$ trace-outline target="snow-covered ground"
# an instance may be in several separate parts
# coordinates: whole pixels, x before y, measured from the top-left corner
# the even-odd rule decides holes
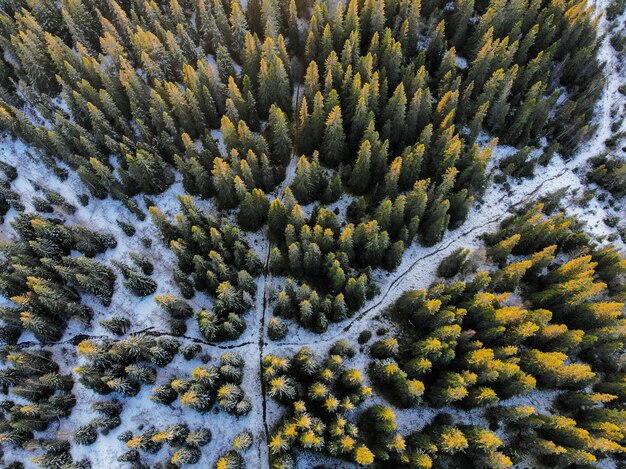
[[[381,314],[406,290],[428,288],[436,277],[436,269],[441,260],[461,246],[475,250],[481,246],[480,236],[496,229],[501,221],[512,214],[512,210],[566,188],[569,194],[563,199],[563,207],[568,214],[575,215],[586,224],[586,230],[601,243],[616,230],[603,223],[607,217],[616,216],[626,220],[625,208],[618,205],[614,208],[594,197],[583,207],[575,202],[588,187],[584,179],[588,166],[588,160],[606,151],[605,141],[613,135],[626,130],[626,97],[617,90],[626,83],[626,60],[611,47],[608,34],[603,40],[599,53],[599,60],[605,64],[606,83],[596,108],[594,122],[597,126],[595,134],[566,162],[557,154],[546,168],[537,166],[534,178],[511,183],[509,191],[498,185],[490,184],[483,198],[471,211],[466,222],[458,229],[446,233],[442,242],[432,247],[413,245],[405,252],[403,261],[395,272],[376,271],[375,278],[381,292],[350,320],[339,324],[332,324],[324,334],[316,334],[299,328],[291,331],[283,342],[267,344],[267,353],[278,354],[292,353],[305,345],[322,354],[338,339],[346,338],[355,344],[360,333],[365,330],[374,331],[384,324]],[[400,430],[420,429],[438,413],[427,407],[408,410],[394,409]],[[513,405],[532,405],[542,411],[547,411],[553,396],[550,392],[536,391],[527,396],[512,399],[507,403]],[[489,170],[493,175],[501,159],[514,153],[516,149],[499,144],[495,149]],[[298,458],[297,468],[306,469],[325,461],[318,456],[307,453]],[[477,413],[459,412],[454,409],[441,409],[469,423],[479,418]],[[608,22],[603,15],[599,23],[600,34],[610,32]],[[600,0],[595,5],[598,12],[603,12],[610,3],[606,0]],[[625,243],[619,238],[612,241],[625,253]],[[343,462],[328,467],[352,467]],[[626,12],[615,23],[623,25]],[[621,122],[618,130],[611,129],[614,122]],[[274,408],[270,415],[278,415],[279,411]],[[375,403],[373,398],[368,403]]]
[[[284,355],[307,345],[321,355],[338,339],[346,338],[354,343],[363,330],[375,331],[384,321],[380,314],[406,290],[427,288],[435,278],[436,267],[442,259],[459,247],[479,248],[481,235],[492,230],[517,207],[564,188],[577,193],[575,197],[566,197],[566,210],[585,221],[590,232],[600,240],[615,232],[602,221],[611,215],[623,218],[624,214],[595,198],[585,207],[576,206],[574,199],[587,189],[584,178],[587,160],[606,151],[604,141],[616,132],[611,128],[616,119],[623,118],[618,132],[626,130],[626,120],[623,120],[626,97],[618,92],[618,87],[626,83],[626,63],[618,58],[606,37],[599,52],[600,60],[605,63],[607,81],[596,111],[597,132],[568,162],[556,156],[546,168],[538,167],[534,179],[512,182],[510,190],[491,183],[482,199],[472,210],[467,221],[461,228],[446,233],[443,241],[434,247],[412,246],[405,252],[403,261],[395,272],[376,271],[374,278],[381,292],[352,318],[340,324],[332,324],[324,334],[316,334],[292,325],[287,339],[277,342],[266,341],[264,328],[269,319],[268,295],[276,285],[268,275],[259,277],[254,308],[246,315],[247,329],[237,341],[216,345],[204,345],[202,349],[216,360],[227,349],[243,355],[245,362],[244,392],[254,408],[248,416],[237,418],[224,412],[203,414],[181,407],[179,401],[167,407],[148,400],[152,386],[144,386],[138,396],[123,399],[122,425],[105,436],[100,434],[95,444],[85,447],[73,445],[75,460],[87,457],[94,468],[117,467],[116,457],[124,451],[124,444],[115,438],[123,431],[130,430],[137,433],[141,425],[164,427],[168,424],[183,420],[193,429],[201,425],[212,430],[214,440],[205,447],[198,467],[211,467],[239,431],[250,430],[255,438],[254,446],[244,455],[249,468],[265,467],[267,459],[266,432],[281,415],[281,408],[269,399],[265,404],[260,382],[260,357],[269,354]],[[33,184],[58,192],[77,208],[76,214],[63,216],[72,224],[82,224],[93,230],[111,232],[119,242],[117,247],[97,256],[101,260],[115,259],[127,262],[129,252],[138,250],[154,262],[154,279],[158,284],[157,295],[177,291],[170,272],[176,263],[175,255],[159,239],[157,230],[148,219],[140,222],[116,201],[91,199],[87,208],[81,205],[76,196],[86,191],[73,171],[65,182],[57,178],[22,143],[6,139],[0,142],[0,160],[18,167],[19,176],[11,187],[20,194],[27,210],[33,210],[28,201],[37,193]],[[110,308],[106,308],[86,296],[85,301],[94,309],[95,315],[89,335],[107,335],[97,320],[114,315],[131,318],[131,332],[144,329],[163,330],[166,318],[152,297],[136,298],[123,289],[119,275]],[[78,402],[69,417],[50,427],[44,434],[70,436],[73,431],[93,418],[90,403],[104,398],[76,383],[73,390]],[[434,416],[434,410],[425,407],[408,411],[396,411],[401,431],[420,428]],[[179,356],[168,366],[158,371],[157,385],[174,376],[187,376],[201,363],[198,359],[188,362]],[[179,211],[176,196],[184,192],[178,179],[166,192],[152,198],[159,209],[171,216]],[[61,344],[53,349],[66,374],[78,363],[73,345]],[[247,237],[261,259],[266,260],[271,246],[264,235],[254,234]],[[497,146],[489,170],[494,173],[500,159],[514,151],[511,147]],[[280,197],[293,178],[297,161],[295,156],[288,168],[284,182],[274,194]],[[304,453],[298,459],[298,467],[307,468],[323,462],[323,458]],[[0,239],[11,239],[10,222],[16,214],[12,208],[0,228]],[[138,230],[135,236],[128,238],[114,221],[119,218],[131,224]],[[85,332],[81,325],[70,323],[62,341]],[[8,460],[20,459],[28,467],[36,467],[29,461],[34,454],[15,452]],[[211,301],[198,294],[191,302],[196,311]],[[540,405],[547,401],[544,395],[533,394],[524,401]],[[363,353],[348,364],[362,369],[367,364]],[[194,319],[190,319],[188,336],[201,338]],[[600,0],[595,7],[601,12],[606,8],[607,0]],[[608,32],[607,20],[602,18],[599,25],[602,32]],[[152,246],[146,250],[140,238],[152,239]],[[167,446],[149,460],[163,459]],[[211,211],[212,203],[198,202],[204,208]],[[470,413],[463,412],[466,419],[480,418]],[[623,241],[617,240],[618,247],[624,249]],[[348,467],[343,461],[335,467]],[[25,334],[22,341],[33,339]]]

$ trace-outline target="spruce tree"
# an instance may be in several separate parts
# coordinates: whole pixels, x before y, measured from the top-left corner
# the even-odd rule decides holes
[[[358,195],[364,194],[370,185],[371,175],[370,169],[371,167],[371,145],[369,141],[365,140],[361,144],[358,152],[356,161],[351,174],[349,182],[349,187]]]
[[[262,190],[258,189],[255,189],[251,192],[247,192],[242,202],[238,215],[238,222],[244,229],[253,231],[257,230],[264,225],[268,218],[268,213],[270,204]]]
[[[283,111],[273,103],[269,111],[269,122],[271,151],[271,160],[277,164],[286,165],[290,162],[293,147],[287,117]]]
[[[346,144],[346,140],[341,113],[341,107],[335,106],[329,114],[326,120],[322,143],[320,150],[320,157],[323,162],[331,166],[335,166],[345,159],[347,151]]]

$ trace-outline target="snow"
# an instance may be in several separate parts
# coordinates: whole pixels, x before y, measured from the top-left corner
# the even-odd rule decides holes
[[[597,129],[594,136],[567,162],[556,155],[547,167],[537,167],[535,178],[512,183],[510,190],[491,183],[480,202],[471,211],[467,221],[461,228],[445,233],[444,241],[433,247],[413,245],[407,249],[401,264],[395,272],[374,271],[374,279],[381,292],[352,318],[340,324],[332,324],[324,334],[316,334],[291,324],[288,338],[278,342],[266,341],[264,327],[269,319],[268,297],[280,288],[281,279],[259,276],[254,307],[245,317],[248,328],[238,340],[214,346],[204,345],[203,349],[216,360],[223,351],[231,349],[242,355],[245,361],[244,390],[253,407],[248,416],[237,418],[224,412],[202,414],[182,407],[178,401],[167,408],[148,400],[152,386],[146,384],[136,397],[122,399],[119,395],[99,396],[76,382],[73,391],[78,401],[70,416],[40,435],[68,435],[95,417],[89,406],[95,401],[115,397],[123,401],[122,425],[105,436],[99,435],[96,444],[85,447],[72,445],[74,459],[89,458],[94,468],[116,466],[115,458],[124,452],[124,443],[117,440],[119,434],[127,429],[137,433],[139,425],[164,427],[171,423],[184,420],[192,430],[201,426],[211,429],[214,438],[204,449],[202,459],[197,467],[210,467],[229,446],[236,434],[247,429],[254,434],[254,446],[244,455],[249,467],[264,467],[267,455],[263,401],[260,389],[260,357],[268,354],[287,355],[306,345],[321,357],[337,339],[347,338],[354,344],[363,330],[375,330],[386,323],[381,314],[406,290],[428,288],[435,278],[436,267],[442,259],[459,247],[480,248],[480,235],[495,229],[512,210],[565,187],[573,194],[565,197],[567,212],[578,216],[587,223],[587,228],[600,242],[615,231],[602,221],[609,216],[623,216],[623,209],[612,207],[594,197],[586,207],[578,206],[575,201],[587,188],[584,177],[589,159],[606,151],[604,142],[614,133],[626,130],[626,121],[622,120],[617,132],[610,129],[617,115],[623,115],[626,97],[617,90],[626,80],[626,64],[615,53],[606,37],[600,49],[598,58],[606,64],[607,81],[594,118]],[[154,262],[153,278],[158,284],[156,295],[178,291],[170,273],[176,262],[175,256],[160,240],[156,229],[149,220],[139,221],[117,201],[91,199],[87,208],[81,205],[76,196],[86,191],[73,171],[66,181],[58,180],[32,153],[23,143],[5,138],[0,141],[0,159],[17,167],[19,174],[11,187],[21,195],[27,211],[33,211],[29,201],[36,192],[33,183],[58,192],[78,208],[74,215],[61,214],[70,224],[82,224],[93,230],[111,232],[118,241],[119,246],[95,257],[102,261],[116,260],[128,261],[128,252],[139,251]],[[167,317],[154,302],[153,296],[138,299],[124,289],[119,275],[111,305],[107,309],[86,294],[83,300],[93,308],[95,314],[90,333],[97,336],[107,334],[97,321],[113,314],[131,318],[133,331],[149,328],[162,331]],[[466,422],[479,422],[479,412],[461,412],[453,408],[435,409],[423,406],[412,410],[396,410],[399,428],[403,432],[421,428],[443,410]],[[166,191],[152,198],[159,209],[171,216],[179,211],[176,196],[184,192],[180,179]],[[171,364],[159,370],[157,385],[173,376],[188,376],[199,360],[185,361],[180,355]],[[528,396],[509,399],[504,404],[519,405],[530,404],[547,413],[555,393],[537,390]],[[309,453],[301,453],[296,467],[307,468],[320,463],[328,467],[352,467],[348,464]],[[73,345],[64,345],[52,348],[66,374],[78,363]],[[271,246],[262,232],[247,234],[248,241],[261,260],[266,260]],[[281,198],[295,175],[298,155],[294,155],[286,171],[285,179],[273,195]],[[500,160],[517,150],[499,144],[495,149],[489,171],[493,174]],[[267,399],[267,422],[270,428],[283,414],[283,407]],[[0,236],[3,240],[15,238],[9,223],[17,213],[11,208],[0,228]],[[138,230],[134,237],[127,237],[115,222],[117,217],[132,224]],[[195,310],[209,306],[211,299],[198,293],[190,302]],[[69,323],[62,342],[85,331],[79,324]],[[35,467],[30,461],[31,454],[13,450],[8,460],[19,458],[28,467]],[[194,319],[189,319],[187,337],[201,337]],[[367,355],[361,354],[347,364],[365,369]],[[338,207],[343,214],[351,198],[343,197],[331,207]],[[142,457],[146,463],[162,458],[169,449],[163,449],[156,456]],[[217,139],[220,149],[224,148],[222,133],[214,129],[212,136]],[[203,209],[214,211],[212,202],[196,201]],[[145,237],[152,240],[152,247],[146,250],[140,240]],[[467,60],[457,56],[457,67],[467,68]],[[599,25],[603,32],[608,30],[607,20],[602,16]],[[595,4],[599,12],[607,6],[607,0]],[[31,334],[22,334],[21,342],[34,340]],[[213,56],[208,56],[209,64],[216,66]],[[619,239],[616,243],[623,252],[624,244]],[[374,397],[366,402],[373,404],[378,398]]]
[[[218,69],[216,58],[211,54],[207,54],[206,57],[205,57],[208,63],[211,67],[213,72],[216,73],[217,73]]]
[[[341,324],[332,324],[324,334],[316,334],[302,329],[292,330],[284,341],[267,345],[268,353],[278,354],[296,350],[305,345],[315,350],[325,350],[337,340],[345,338],[355,343],[360,333],[365,330],[374,331],[384,323],[380,316],[404,291],[414,289],[427,289],[436,277],[436,269],[441,260],[460,247],[467,247],[475,250],[481,246],[480,238],[483,234],[495,230],[501,221],[510,215],[511,211],[539,198],[564,188],[581,193],[587,188],[584,178],[588,160],[606,151],[605,140],[613,135],[626,129],[625,119],[616,133],[611,130],[616,108],[623,116],[626,97],[617,90],[626,80],[626,69],[624,60],[617,57],[609,42],[609,38],[605,37],[599,52],[599,60],[605,63],[607,80],[596,110],[596,116],[593,123],[598,126],[594,136],[581,146],[573,157],[566,162],[556,154],[546,168],[537,166],[535,178],[516,182],[509,192],[497,185],[491,183],[480,203],[473,207],[466,222],[456,230],[446,232],[442,242],[432,247],[413,245],[405,252],[402,263],[395,272],[375,271],[374,278],[380,289],[380,294],[366,304],[356,316]],[[575,215],[586,222],[586,228],[599,242],[615,230],[602,223],[607,216],[618,215],[623,219],[623,213],[593,198],[587,207],[578,207],[569,195],[565,209],[568,214]],[[400,428],[414,428],[417,421],[420,427],[437,414],[437,410],[422,406],[409,412],[394,408]],[[529,395],[506,400],[503,404],[516,405],[533,405],[541,412],[547,411],[555,393],[546,391],[535,391]],[[495,147],[488,171],[494,174],[499,160],[516,152],[515,148],[502,145]],[[452,414],[460,420],[476,418],[475,413],[446,408],[445,411]],[[320,457],[308,455],[297,464],[299,468],[309,467],[321,461]],[[599,25],[601,31],[609,30],[604,16]],[[596,8],[601,11],[606,7],[607,1],[597,2]],[[614,242],[623,253],[625,247],[621,239]],[[375,403],[370,398],[368,404]],[[349,467],[343,463],[339,467]]]
[[[225,448],[230,448],[235,435],[249,428],[252,422],[260,420],[257,413],[261,407],[255,405],[250,413],[243,417],[237,417],[222,411],[216,413],[214,409],[204,414],[181,407],[179,399],[167,407],[149,400],[152,385],[144,385],[138,395],[130,398],[122,399],[116,394],[115,397],[126,402],[121,417],[123,423],[106,436],[100,434],[95,444],[88,446],[73,445],[72,453],[76,461],[83,458],[90,459],[94,468],[106,467],[118,456],[126,451],[125,444],[116,437],[128,429],[137,434],[146,431],[151,425],[163,430],[169,424],[185,422],[192,431],[202,427],[212,431],[212,441],[202,449],[202,457],[197,467],[211,467]],[[93,418],[94,414],[88,404],[96,400],[110,398],[110,396],[100,396],[76,384],[74,388],[79,403],[74,409],[70,417],[61,421],[60,431],[70,433]],[[179,355],[166,367],[159,370],[157,384],[168,382],[173,377],[189,377],[192,370],[203,363],[197,359],[187,362]],[[175,452],[167,444],[158,453],[152,455],[142,452],[142,462],[151,464],[165,459]],[[250,397],[250,386],[254,387],[255,376],[246,368],[243,387],[246,394],[246,398]],[[254,453],[251,449],[246,455],[251,468],[258,462]],[[215,353],[211,363],[217,362],[219,354]],[[258,436],[253,433],[256,441]]]
[[[81,205],[77,196],[86,191],[74,171],[66,181],[58,180],[42,163],[31,156],[28,148],[21,142],[3,138],[0,142],[0,160],[18,167],[18,177],[10,186],[21,195],[27,211],[34,211],[29,201],[37,194],[33,184],[56,191],[77,208],[76,213],[68,216],[55,210],[54,216],[62,216],[71,224],[82,224],[95,231],[113,233],[119,245],[94,258],[104,262],[115,259],[128,263],[128,252],[140,252],[150,258],[154,265],[153,279],[159,284],[156,294],[141,298],[133,296],[121,285],[122,277],[118,275],[111,304],[107,309],[89,295],[83,295],[83,302],[94,308],[94,317],[89,334],[96,336],[111,336],[97,321],[115,315],[132,319],[131,333],[150,328],[154,331],[167,331],[167,314],[160,309],[154,301],[154,296],[179,292],[170,274],[177,261],[173,252],[164,246],[155,227],[147,217],[145,221],[138,221],[116,200],[91,198],[87,208]],[[119,434],[127,430],[137,433],[139,425],[155,425],[160,429],[174,422],[185,421],[192,430],[201,426],[212,430],[213,439],[203,450],[203,455],[198,467],[208,467],[214,464],[222,452],[229,448],[236,434],[245,430],[252,431],[257,446],[246,453],[245,458],[250,467],[260,467],[261,454],[259,442],[264,439],[263,420],[259,414],[262,408],[258,384],[258,350],[256,343],[255,322],[250,322],[243,336],[232,343],[203,347],[216,361],[225,350],[231,349],[242,355],[246,364],[242,387],[253,408],[249,415],[238,418],[225,412],[201,414],[191,409],[184,409],[176,402],[167,408],[148,400],[153,385],[144,385],[137,397],[125,398],[116,393],[106,396],[96,394],[76,382],[73,391],[78,401],[70,416],[40,434],[69,438],[78,427],[87,423],[96,416],[90,407],[93,402],[114,397],[123,402],[122,424],[107,435],[100,434],[95,444],[89,446],[71,445],[75,461],[87,457],[95,468],[110,466],[125,450],[124,443],[117,440]],[[162,194],[151,197],[157,207],[171,217],[180,211],[177,196],[184,193],[181,182],[176,182]],[[192,370],[201,363],[197,359],[187,363],[180,354],[170,365],[159,370],[157,384],[167,381],[170,376],[189,376]],[[68,374],[78,363],[74,345],[51,347],[63,373]],[[9,224],[17,213],[11,208],[0,228],[2,238],[8,240],[17,238]],[[28,468],[38,467],[29,460],[36,455],[12,450],[8,460],[19,459]],[[60,343],[86,331],[79,323],[70,322]],[[197,293],[190,303],[198,311],[212,302],[206,295]],[[117,218],[132,224],[136,230],[134,237],[127,237],[115,222]],[[188,320],[188,336],[202,338],[194,318]],[[155,462],[174,452],[164,448],[156,455],[141,459]],[[195,200],[202,209],[214,211],[211,202]],[[37,342],[31,334],[22,334],[20,342]],[[144,237],[152,240],[152,245],[148,250],[139,241]],[[254,317],[254,312],[249,311],[247,319]],[[261,311],[257,300],[255,311]],[[260,279],[258,291],[263,292]],[[11,304],[2,298],[2,304]]]
[[[212,138],[216,140],[218,148],[220,151],[221,155],[226,155],[228,154],[224,142],[223,134],[221,130],[216,129],[212,129],[211,134]]]
[[[464,70],[467,68],[468,64],[467,59],[466,59],[462,57],[456,56],[455,61],[455,65],[459,68]]]

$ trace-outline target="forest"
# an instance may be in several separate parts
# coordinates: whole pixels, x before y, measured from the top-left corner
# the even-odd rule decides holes
[[[626,3],[618,0],[325,0],[0,0],[0,465],[9,469],[206,468],[547,468],[626,467],[626,227],[623,204],[626,188]]]

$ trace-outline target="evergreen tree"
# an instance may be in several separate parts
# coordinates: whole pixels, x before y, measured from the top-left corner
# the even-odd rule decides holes
[[[257,230],[264,225],[268,218],[268,213],[270,206],[270,204],[262,190],[258,189],[255,189],[251,192],[247,192],[242,202],[238,215],[238,222],[244,229],[253,231]]]
[[[350,177],[349,184],[351,190],[357,194],[364,194],[370,185],[371,175],[370,171],[371,165],[371,144],[365,139],[361,144],[358,152],[356,161]]]
[[[288,331],[287,327],[281,319],[277,317],[270,318],[268,325],[268,337],[272,340],[280,340],[286,337]]]
[[[269,111],[269,118],[270,140],[272,151],[272,161],[281,165],[287,165],[290,161],[293,148],[287,117],[283,111],[273,103]]]
[[[445,258],[443,260],[438,267],[437,274],[442,277],[450,278],[457,274],[462,269],[465,262],[469,253],[469,249],[459,248],[451,254]]]
[[[172,183],[172,175],[166,168],[163,162],[158,156],[143,150],[138,150],[135,155],[127,154],[126,159],[128,166],[129,175],[140,190],[148,194],[156,194],[160,193]]]
[[[326,120],[322,144],[320,150],[320,157],[323,162],[334,167],[345,159],[347,150],[346,145],[346,139],[343,127],[343,123],[340,106],[335,106],[331,111]]]

